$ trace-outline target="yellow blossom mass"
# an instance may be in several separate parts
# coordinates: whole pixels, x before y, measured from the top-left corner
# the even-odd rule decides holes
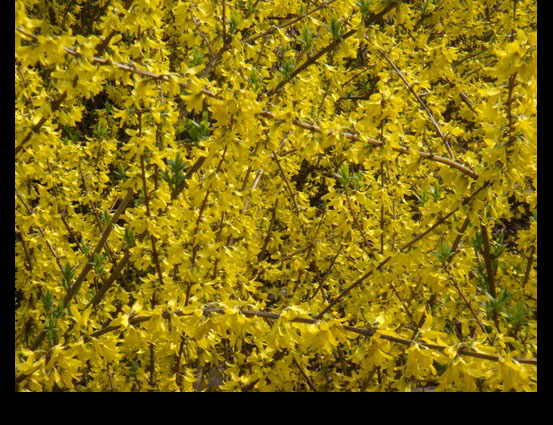
[[[537,391],[537,3],[532,0],[197,0],[119,0],[77,1],[15,0],[15,391],[291,391]]]

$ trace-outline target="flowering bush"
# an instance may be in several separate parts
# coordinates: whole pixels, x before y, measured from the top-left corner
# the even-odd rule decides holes
[[[536,391],[537,366],[536,51],[536,1],[526,0],[358,0],[299,1],[281,0],[119,0],[76,1],[16,0],[15,5],[15,385],[22,391],[407,391],[428,386],[445,391]]]

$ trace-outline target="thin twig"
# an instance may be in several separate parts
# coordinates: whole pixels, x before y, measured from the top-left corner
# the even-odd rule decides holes
[[[317,281],[318,285],[313,294],[310,299],[316,298],[315,297],[320,289],[322,289],[324,283],[328,275],[332,269],[334,265],[344,246],[345,245],[341,242],[338,250],[332,259],[330,264],[326,271],[324,272],[320,278],[321,279]]]
[[[408,149],[407,147],[393,147],[392,149],[399,153],[407,154],[411,151],[419,155],[423,158],[447,165],[458,170],[474,179],[478,178],[478,174],[461,164],[446,158],[435,155],[431,153]],[[106,65],[111,64],[125,71],[135,73],[159,80],[166,81],[170,81],[170,75],[158,74],[147,71],[128,65],[110,61],[106,59],[95,57],[92,62],[102,65]],[[350,140],[359,141],[363,141],[372,146],[383,146],[383,142],[373,139],[364,139],[357,135],[340,131],[340,134]],[[293,122],[294,125],[314,132],[323,133],[318,126],[300,121],[296,119]],[[201,155],[186,175],[185,180],[200,168],[206,158]],[[172,194],[173,201],[186,186],[186,182],[184,181]],[[268,118],[275,119],[274,113],[263,111],[259,115]],[[206,89],[202,89],[201,92],[206,95],[212,97],[218,97],[215,93]],[[16,26],[16,30],[36,39],[37,37],[31,34],[26,33],[22,28]],[[39,123],[34,131],[38,130],[46,120],[43,116],[43,121]],[[71,49],[66,49],[71,54],[79,56],[77,52]],[[187,82],[177,82],[183,87],[187,87]],[[16,149],[16,155],[21,149],[21,144]],[[30,139],[31,132],[28,136]]]
[[[83,269],[69,290],[63,301],[63,306],[67,307],[70,301],[75,297],[88,273],[92,268],[92,260],[95,254],[98,254],[102,249],[113,228],[113,225],[118,219],[123,212],[134,195],[134,191],[132,189],[128,189],[127,194],[120,204],[118,208],[111,218],[109,225],[105,229],[103,234],[95,249],[88,258]],[[32,351],[36,350],[46,336],[45,329],[44,327],[30,347],[31,352]]]
[[[323,48],[313,55],[308,57],[304,63],[293,71],[288,78],[281,81],[274,89],[270,90],[266,95],[270,97],[276,93],[281,89],[297,75],[315,63],[323,55],[337,47],[340,43],[353,35],[357,32],[357,29],[352,29],[335,40],[333,40],[330,44]],[[399,4],[395,2],[392,2],[385,7],[382,11],[370,18],[368,24],[377,20],[386,14]]]
[[[344,290],[320,313],[315,317],[319,319],[326,313],[353,289],[358,286],[370,276],[372,275],[373,271],[371,270],[362,276]],[[403,252],[430,233],[440,225],[442,224],[460,208],[458,207],[438,220],[437,222],[423,233],[419,235],[404,245],[399,249],[399,253]],[[476,195],[489,184],[485,184],[464,200],[462,204],[466,203],[476,196]],[[378,271],[394,256],[389,256],[379,263],[375,270]]]
[[[523,291],[530,277],[531,272],[534,259],[534,254],[536,249],[536,245],[537,244],[533,243],[529,253],[527,265],[524,278],[522,284]]]
[[[150,240],[152,249],[152,253],[160,285],[164,287],[163,274],[160,265],[159,256],[157,251],[156,240],[154,236],[150,233]],[[146,210],[146,214],[148,218],[151,218],[151,215],[149,203],[149,197],[146,179],[145,172],[144,155],[140,155],[140,159],[141,173]],[[152,306],[157,304],[155,287],[154,289],[151,300]],[[140,118],[138,122],[141,122]]]
[[[461,228],[458,232],[451,249],[451,254],[446,261],[450,262],[452,261],[453,257],[457,254],[460,243],[464,234],[470,223],[470,218],[467,216],[461,227]]]
[[[330,0],[329,2],[323,3],[311,10],[279,26],[278,27],[274,26],[270,28],[266,31],[262,33],[248,38],[242,41],[245,43],[251,43],[256,40],[260,38],[265,37],[273,33],[279,29],[285,28],[301,20],[315,12],[323,8],[328,6],[337,0]]]
[[[155,351],[153,343],[149,343],[150,349],[150,375],[149,384],[152,389],[155,385]]]
[[[429,117],[438,134],[444,143],[449,154],[452,159],[455,159],[453,153],[445,135],[442,132],[438,124],[434,118],[430,110],[426,104],[414,90],[402,73],[386,54],[383,50],[379,50],[379,52],[394,69],[395,71],[400,77],[407,87],[411,93],[417,100],[425,111]],[[367,36],[365,34],[365,39],[369,40]]]
[[[312,391],[314,392],[318,392],[316,388],[314,386],[311,380],[307,375],[303,369],[299,364],[293,356],[292,359],[292,360],[295,365],[299,370],[301,374],[307,383],[307,384]]]
[[[510,76],[509,81],[508,94],[507,105],[508,127],[508,139],[507,146],[512,146],[515,140],[514,127],[514,117],[512,111],[513,93],[516,81],[517,73],[516,72]]]
[[[449,166],[476,180],[479,176],[477,173],[465,166],[448,158],[446,158],[422,151],[414,150],[402,146],[400,147],[392,147],[391,149],[396,152],[403,154],[407,154],[411,152],[417,154],[423,158]],[[372,146],[381,147],[386,143],[375,139],[362,137],[358,135],[346,132],[339,132],[340,136],[344,137],[349,140],[356,141],[360,141]],[[310,131],[322,134],[323,133],[319,126],[295,119],[293,121],[293,125]],[[258,114],[260,115],[274,120],[277,119],[273,113],[267,111],[263,111]],[[336,130],[331,130],[326,134],[330,135],[336,133]]]
[[[61,264],[58,256],[54,249],[46,237],[46,235],[44,231],[41,226],[37,225],[36,225],[45,241],[57,264],[59,269],[62,273],[63,275],[63,268]],[[22,196],[16,188],[15,192],[20,201],[23,205],[27,211],[28,215],[32,215],[33,213],[29,206],[27,205]]]
[[[187,172],[183,180],[179,185],[171,194],[171,200],[175,200],[178,196],[187,186],[187,180],[192,177],[193,174],[199,170],[205,161],[207,157],[200,156]]]
[[[183,354],[185,341],[185,335],[181,333],[181,338],[180,342],[179,351],[177,355],[176,365],[175,370],[175,382],[178,388],[181,386],[182,379],[181,370],[181,359]]]
[[[490,295],[494,298],[496,298],[496,294],[495,275],[493,268],[493,260],[491,252],[491,247],[489,238],[486,226],[483,224],[480,225],[483,243],[483,255],[486,268],[489,286]]]
[[[171,80],[171,76],[167,74],[161,74],[148,71],[137,67],[133,65],[124,64],[116,61],[114,61],[97,56],[93,56],[91,62],[91,63],[101,65],[112,65],[124,71],[133,73],[157,80],[168,82]],[[24,35],[37,41],[39,37],[27,32],[21,27],[16,26],[15,29]],[[74,56],[81,56],[81,54],[75,50],[67,47],[63,47],[63,50]],[[215,92],[205,89],[201,89],[201,92],[206,95],[212,97],[216,96]],[[189,84],[185,81],[179,81],[178,83],[182,88],[187,88]]]
[[[250,191],[255,189],[259,183],[260,179],[264,172],[264,168],[261,168],[258,172],[250,189]],[[249,197],[248,197],[245,202],[244,206],[241,211],[241,214],[245,214],[244,213],[247,209],[249,205]],[[244,184],[245,185],[246,184],[246,180],[245,179]],[[242,191],[244,190],[243,188]]]
[[[206,37],[205,33],[202,31],[197,20],[194,15],[192,11],[191,12],[191,17],[194,24],[203,41],[204,41],[211,57],[213,56],[213,52],[210,44]]]
[[[368,241],[362,224],[353,208],[352,208],[350,199],[349,194],[348,188],[346,186],[346,199],[349,211],[350,211],[355,226],[358,230],[362,237],[363,241],[363,245],[369,252],[365,251],[369,257],[372,253],[372,249],[373,243]]]
[[[278,207],[278,197],[275,201],[275,204],[271,212],[271,219],[263,245],[258,255],[258,261],[260,262],[264,260],[267,256],[267,248],[270,238],[276,219],[276,211]]]
[[[103,298],[109,289],[113,284],[120,273],[128,262],[130,258],[130,254],[127,249],[123,257],[117,265],[114,265],[113,270],[109,278],[104,282],[102,287],[98,290],[94,297],[87,305],[85,309],[91,305],[95,308]]]
[[[450,272],[448,268],[446,267],[444,268],[455,288],[461,297],[463,301],[470,311],[473,316],[476,320],[483,333],[484,333],[489,344],[493,346],[493,344],[489,337],[487,332],[482,323],[480,319],[472,307],[470,303],[464,295],[459,286],[456,280]]]
[[[288,179],[285,174],[278,159],[278,156],[274,151],[271,158],[275,160],[276,163],[282,176],[290,196],[293,202],[294,207],[298,218],[300,217],[300,213],[296,200],[294,192],[293,192],[289,183]]]
[[[15,155],[17,155],[22,149],[30,140],[32,135],[38,132],[42,126],[54,112],[58,110],[62,103],[67,97],[68,93],[65,90],[59,97],[50,104],[50,115],[46,114],[42,116],[38,122],[34,125],[24,138],[15,149]]]
[[[29,272],[32,272],[33,268],[32,263],[31,256],[29,252],[24,238],[22,233],[20,233],[18,234],[22,244],[24,250],[25,258]]]

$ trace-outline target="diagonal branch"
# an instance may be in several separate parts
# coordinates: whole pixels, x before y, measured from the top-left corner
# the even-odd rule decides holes
[[[451,158],[455,160],[455,158],[446,137],[441,130],[438,124],[434,118],[430,110],[426,104],[421,98],[414,90],[402,73],[386,54],[385,54],[383,50],[379,50],[379,52],[394,69],[395,71],[400,77],[407,87],[411,93],[417,100],[420,104],[429,117],[438,134],[442,140]],[[368,38],[365,34],[365,37],[368,41]]]
[[[307,383],[310,389],[314,392],[318,392],[316,388],[314,386],[311,380],[307,375],[303,369],[292,355],[292,360],[294,364],[299,370],[301,374]]]
[[[275,204],[271,212],[271,219],[269,227],[261,250],[258,255],[258,261],[263,261],[267,256],[267,248],[275,221],[276,221],[276,212],[278,205],[278,197],[275,201]]]
[[[124,255],[122,259],[113,268],[113,270],[110,276],[104,283],[95,295],[93,299],[87,304],[86,308],[91,305],[94,307],[98,305],[115,281],[117,276],[118,276],[128,262],[130,257],[129,251],[127,250]]]
[[[63,268],[60,262],[59,258],[54,249],[46,237],[44,230],[39,225],[35,226],[38,228],[47,245],[55,260],[61,272],[63,273]],[[24,200],[22,196],[16,188],[15,192],[20,201],[23,205],[27,211],[28,214],[30,215],[34,214],[30,208]]]
[[[296,201],[295,195],[291,188],[290,184],[278,159],[278,155],[274,151],[271,158],[275,160],[275,161],[284,180],[288,191],[293,203],[297,215],[300,220],[300,224],[301,224],[300,213],[299,208]]]
[[[487,332],[482,323],[480,319],[472,307],[469,300],[465,297],[459,286],[457,282],[446,266],[445,270],[452,282],[455,288],[461,297],[463,301],[468,308],[480,327],[490,345],[494,345],[493,344],[489,337]]]
[[[349,292],[358,286],[373,274],[373,269],[362,276],[344,290],[320,313],[315,317],[318,319],[322,318],[324,314],[328,312],[331,308],[343,299]],[[404,245],[399,249],[399,253],[405,251],[434,230],[440,225],[442,224],[460,208],[458,207],[440,219],[432,226],[423,233],[419,235]],[[464,204],[468,202],[473,198],[483,189],[489,185],[486,183],[461,203]],[[375,270],[378,271],[393,258],[393,256],[389,256],[379,263]]]
[[[524,278],[522,284],[522,288],[524,289],[530,277],[531,272],[534,259],[534,256],[536,248],[536,244],[535,241],[532,245],[528,258],[528,260]]]
[[[267,94],[269,97],[276,93],[297,75],[304,70],[315,63],[322,56],[336,47],[342,42],[356,33],[358,29],[352,29],[323,48],[313,55],[308,57],[304,63],[293,71],[289,77],[281,81],[274,89],[270,90]],[[385,7],[381,12],[372,16],[367,24],[369,25],[382,17],[399,4],[395,2],[392,2]]]
[[[480,224],[483,243],[483,252],[482,252],[484,259],[487,273],[490,295],[494,298],[496,298],[496,293],[495,274],[493,268],[493,259],[492,257],[490,241],[486,226],[484,224]]]
[[[279,29],[285,28],[301,20],[319,10],[328,6],[337,0],[331,0],[325,3],[322,3],[313,9],[279,26],[274,26],[270,28],[266,31],[262,33],[248,38],[242,41],[244,43],[252,43],[252,42],[269,35],[273,33]]]
[[[465,166],[448,158],[441,157],[424,151],[412,150],[406,147],[392,147],[393,151],[403,154],[408,154],[409,152],[413,152],[421,156],[422,158],[447,165],[460,171],[464,174],[476,180],[479,176],[477,173]],[[370,138],[364,138],[355,134],[344,132],[338,132],[341,136],[353,141],[360,141],[376,147],[380,147],[384,146],[384,142]],[[293,125],[304,129],[322,134],[323,133],[319,126],[301,121],[297,118],[293,120]],[[273,113],[267,111],[263,111],[258,114],[264,117],[272,119],[277,119]],[[332,130],[327,133],[328,135],[336,133],[336,130]]]
[[[92,260],[95,254],[98,254],[102,249],[113,228],[113,226],[124,211],[134,195],[134,190],[129,189],[125,197],[112,217],[95,249],[88,258],[86,264],[74,283],[69,290],[63,301],[64,309],[68,306],[69,302],[73,299],[82,285],[88,273],[92,268]],[[46,335],[44,327],[30,347],[31,352],[32,351],[36,350]]]
[[[132,65],[125,64],[120,62],[110,60],[94,55],[92,58],[91,63],[99,65],[112,65],[124,71],[133,73],[157,80],[168,82],[171,80],[171,76],[167,74],[161,74],[145,70]],[[15,30],[37,42],[38,37],[33,34],[26,32],[22,27],[16,26]],[[82,55],[75,50],[67,47],[63,47],[64,51],[74,56],[78,57]],[[212,97],[216,96],[215,92],[205,89],[201,89],[201,92],[206,95]],[[179,81],[178,83],[182,88],[187,88],[189,84],[185,81]]]

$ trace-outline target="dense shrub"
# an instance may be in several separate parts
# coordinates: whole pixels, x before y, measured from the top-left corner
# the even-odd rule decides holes
[[[16,391],[407,391],[428,386],[445,391],[535,391],[537,366],[536,51],[536,2],[532,0],[330,0],[326,2],[286,0],[126,0],[15,0],[15,371]]]

